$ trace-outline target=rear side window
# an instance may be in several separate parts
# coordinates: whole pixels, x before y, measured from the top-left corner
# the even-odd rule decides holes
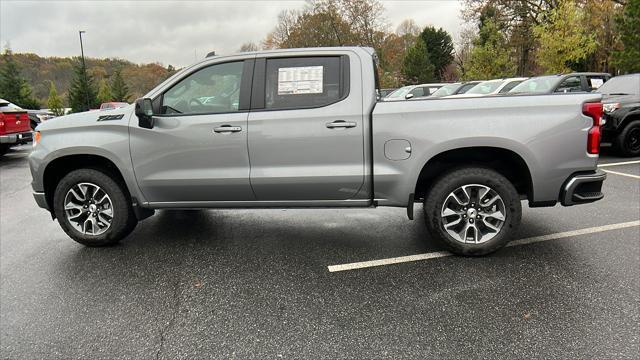
[[[587,85],[590,91],[595,91],[607,81],[607,78],[604,76],[588,76],[586,77],[587,81]]]
[[[348,82],[344,80],[348,77],[348,70],[339,56],[329,57],[303,57],[266,59],[265,109],[288,109],[322,107],[337,102],[344,98],[348,92]]]

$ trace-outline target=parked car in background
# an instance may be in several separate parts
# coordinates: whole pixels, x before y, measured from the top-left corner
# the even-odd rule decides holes
[[[614,145],[618,152],[625,156],[640,156],[640,74],[631,74],[611,78],[595,92],[601,93],[603,97],[602,101],[604,104],[603,108],[604,112],[603,117],[605,121],[603,128],[603,141],[610,142]]]
[[[379,89],[379,94],[380,98],[383,98],[387,96],[391,93],[398,89],[396,88],[385,88],[383,89]]]
[[[467,82],[458,82],[445,85],[438,89],[429,96],[433,97],[441,97],[460,94],[466,93],[469,90],[481,82],[482,81],[471,81]]]
[[[497,79],[485,81],[481,82],[467,91],[463,94],[453,95],[451,97],[469,98],[474,97],[479,97],[498,94],[505,93],[512,89],[519,84],[528,79],[529,78],[524,78],[515,78]]]
[[[429,96],[433,93],[438,89],[447,84],[445,83],[434,83],[430,84],[411,85],[402,87],[394,91],[388,95],[383,99],[386,101],[394,101],[410,99],[416,97],[422,97]]]
[[[277,50],[208,58],[173,75],[131,106],[102,113],[85,112],[57,118],[40,125],[29,161],[35,200],[42,207],[49,210],[69,237],[90,247],[114,244],[129,234],[140,220],[153,214],[155,209],[184,208],[362,207],[390,206],[406,208],[408,217],[413,220],[415,202],[421,202],[429,237],[441,240],[453,253],[464,255],[488,254],[507,244],[521,222],[521,200],[528,200],[530,206],[578,205],[603,199],[601,188],[607,174],[597,169],[600,137],[601,94],[546,95],[404,101],[378,101],[375,49],[370,48],[338,47]],[[224,78],[235,94],[215,86],[191,86],[195,81],[210,85]],[[211,105],[192,100],[211,95],[227,99]],[[562,137],[548,135],[562,129]]]
[[[30,121],[31,129],[34,130],[42,121],[46,121],[55,117],[55,115],[51,112],[45,109],[40,109],[42,110],[27,110]]]
[[[0,156],[5,154],[12,146],[27,142],[32,139],[32,135],[29,117],[27,111],[20,108],[6,100],[0,99]]]
[[[105,103],[102,103],[100,106],[100,110],[108,110],[120,108],[125,107],[129,105],[129,103],[123,102],[109,102]]]
[[[573,73],[569,74],[561,74],[536,77],[532,78],[521,83],[508,92],[512,94],[525,93],[545,93],[549,94],[554,93],[583,92],[593,92],[611,78],[611,75],[607,73]]]

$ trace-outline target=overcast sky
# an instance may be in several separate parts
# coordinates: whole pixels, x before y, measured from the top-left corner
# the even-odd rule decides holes
[[[158,62],[180,67],[193,63],[195,59],[204,57],[208,51],[214,50],[220,55],[236,52],[243,43],[252,41],[259,44],[268,32],[275,26],[278,13],[285,9],[298,9],[304,7],[305,2],[297,0],[283,1],[70,1],[22,1],[0,0],[0,43],[4,48],[8,43],[14,52],[31,52],[44,56],[70,56],[79,55],[79,45],[78,30],[85,30],[83,37],[86,57],[118,57],[139,63]],[[391,0],[382,2],[386,10],[386,19],[392,31],[405,19],[413,18],[419,26],[432,25],[446,29],[456,39],[461,22],[460,15],[461,5],[458,0]]]

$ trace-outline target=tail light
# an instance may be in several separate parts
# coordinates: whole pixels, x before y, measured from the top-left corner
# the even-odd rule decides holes
[[[601,120],[603,111],[603,107],[602,103],[598,102],[596,103],[587,103],[583,104],[582,110],[584,115],[591,117],[593,121],[592,126],[588,131],[587,148],[587,152],[590,154],[599,154],[600,147],[601,133],[601,127],[602,123]]]

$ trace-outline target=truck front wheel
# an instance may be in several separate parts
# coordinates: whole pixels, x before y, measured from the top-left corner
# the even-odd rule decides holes
[[[122,186],[106,173],[96,169],[79,169],[71,172],[62,178],[56,187],[53,199],[53,206],[56,217],[60,225],[67,235],[79,243],[88,246],[103,246],[116,244],[136,227],[137,221],[130,202]]]
[[[640,119],[636,119],[638,120],[633,120],[626,125],[620,133],[615,140],[614,144],[621,154],[621,155],[629,157],[636,156],[640,155]]]
[[[521,204],[517,191],[510,181],[496,171],[486,168],[474,167],[460,169],[449,172],[436,181],[434,185],[425,198],[424,207],[426,224],[430,234],[442,242],[453,253],[466,256],[479,256],[493,252],[506,245],[510,240],[512,234],[519,224],[521,217]]]

